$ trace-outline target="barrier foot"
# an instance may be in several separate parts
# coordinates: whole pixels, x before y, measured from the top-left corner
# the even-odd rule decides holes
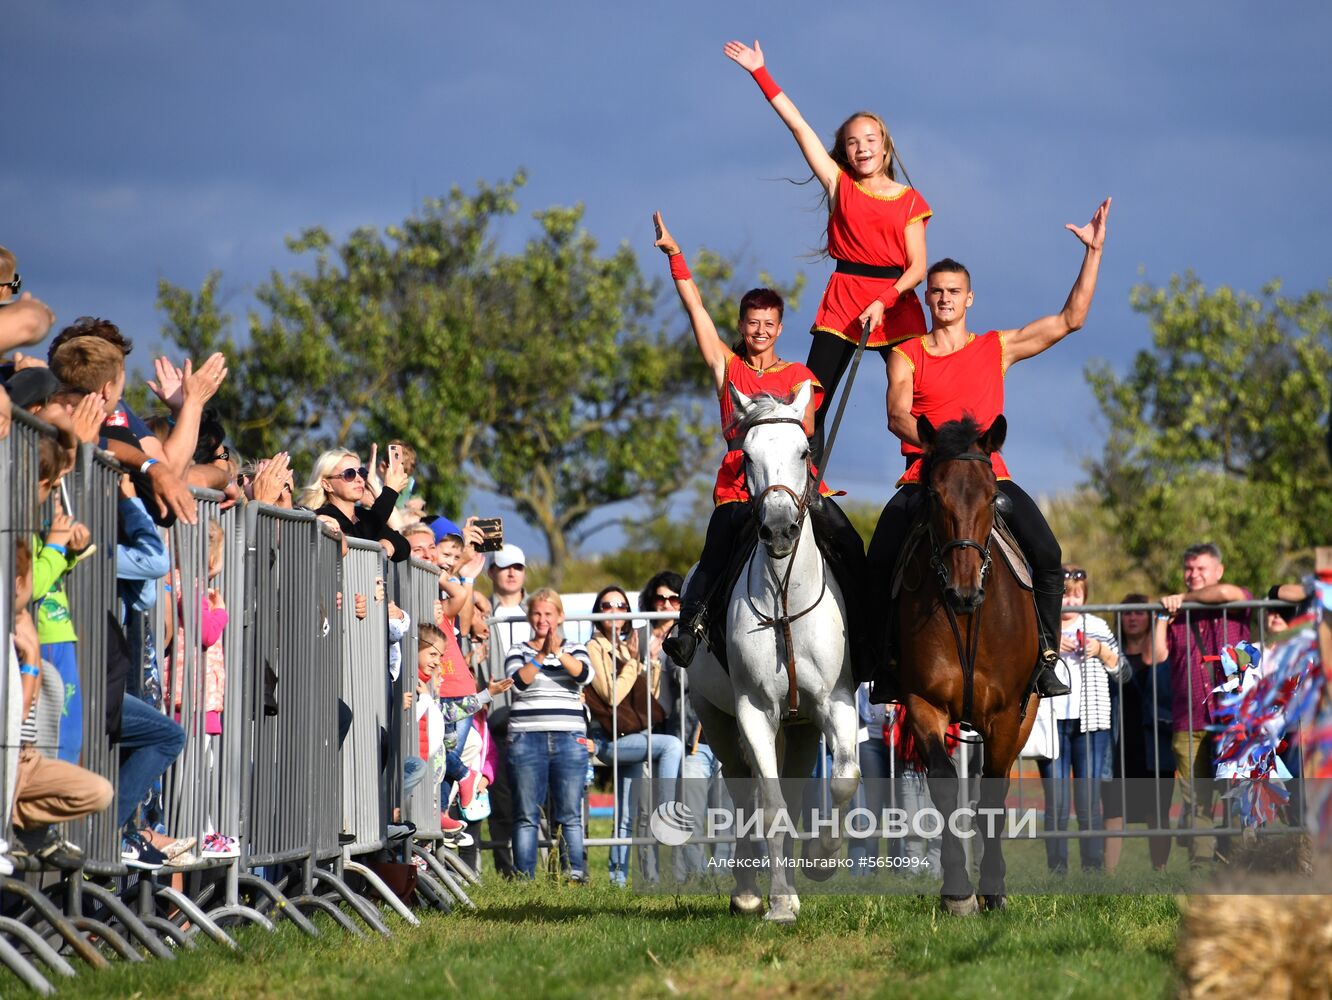
[[[418,871],[417,880],[417,892],[428,904],[446,913],[451,912],[453,908],[453,901],[445,888],[430,875],[425,872]]]
[[[167,886],[158,886],[155,892],[156,896],[165,900],[175,907],[194,925],[215,941],[233,950],[238,950],[238,946],[192,899],[175,889]]]
[[[174,952],[157,937],[129,908],[125,903],[104,887],[94,882],[85,882],[82,888],[84,894],[105,907],[125,929],[127,934],[139,940],[155,958],[171,960],[175,957]]]
[[[437,855],[442,861],[446,863],[460,876],[468,883],[476,887],[482,886],[482,881],[478,873],[462,859],[461,855],[449,848],[440,848]]]
[[[32,911],[48,924],[70,947],[79,958],[93,968],[101,969],[110,967],[110,961],[88,941],[45,895],[24,881],[3,876],[0,880],[0,891],[14,894],[25,900],[31,905]]]
[[[36,931],[16,919],[0,916],[0,931],[17,938],[32,952],[34,957],[60,976],[70,978],[76,975],[74,967],[62,956]]]
[[[418,856],[423,858],[439,882],[443,884],[454,897],[468,909],[475,910],[475,906],[449,868],[442,863],[428,847],[418,844],[413,844],[413,852]]]
[[[316,868],[312,873],[314,882],[325,882],[350,905],[366,924],[386,938],[392,938],[392,933],[371,905],[364,899],[352,891],[343,880],[327,871]]]
[[[352,860],[346,860],[343,865],[344,871],[350,871],[360,875],[373,890],[395,911],[412,926],[419,926],[420,922],[410,910],[395,893],[390,890],[380,877],[372,870],[360,863]]]
[[[178,947],[187,948],[192,948],[196,946],[192,937],[182,928],[166,918],[151,914],[141,916],[140,919],[159,934],[173,941]]]
[[[55,994],[55,987],[7,940],[0,938],[0,962],[11,970],[26,986],[44,996]]]
[[[364,938],[366,934],[340,908],[328,900],[320,896],[310,894],[296,897],[290,897],[289,902],[292,908],[299,906],[306,906],[319,909],[326,913],[348,932],[357,937]]]
[[[84,917],[71,918],[71,923],[81,931],[98,937],[112,948],[125,960],[134,963],[143,963],[145,959],[123,936],[103,922],[92,918]]]
[[[269,932],[275,932],[275,925],[269,918],[250,907],[240,904],[221,905],[208,912],[208,916],[215,921],[225,918],[236,917],[252,922]]]
[[[310,937],[319,937],[319,930],[292,902],[281,890],[258,876],[244,873],[237,875],[237,885],[246,887],[267,897],[273,904],[273,911],[289,919]],[[255,912],[262,914],[256,906]]]

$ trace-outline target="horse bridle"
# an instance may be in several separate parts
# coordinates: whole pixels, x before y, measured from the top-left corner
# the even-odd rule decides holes
[[[817,489],[817,478],[813,473],[812,464],[807,456],[806,463],[806,485],[802,494],[783,484],[774,484],[767,487],[756,496],[751,496],[751,511],[756,519],[760,516],[763,502],[769,493],[779,492],[788,494],[796,506],[796,524],[799,529],[783,575],[778,584],[782,615],[774,617],[765,616],[753,603],[753,588],[749,587],[748,600],[752,611],[758,619],[760,628],[781,627],[786,648],[786,668],[788,683],[788,718],[795,719],[798,711],[798,694],[796,684],[796,664],[791,624],[813,611],[822,600],[827,588],[826,569],[822,576],[819,595],[807,608],[792,616],[789,611],[789,582],[803,532],[803,522],[808,512],[811,492]],[[804,429],[804,420],[791,417],[771,417],[754,420],[749,427],[771,424],[794,424]]]
[[[979,581],[983,601],[983,585],[992,561],[990,548],[993,537],[993,529],[987,534],[984,545],[969,538],[952,540],[940,546],[933,519],[927,511],[926,517],[931,547],[931,564],[940,582],[941,599],[954,637],[956,649],[963,675],[963,700],[961,721],[970,726],[974,696],[974,679],[982,618],[979,607],[972,613],[967,644],[963,640],[957,614],[947,597],[948,571],[945,559],[948,553],[956,549],[975,548],[981,555],[981,567]],[[989,455],[976,452],[967,452],[931,461],[980,461],[992,468],[992,461]],[[925,475],[926,486],[931,503],[937,502],[938,494],[929,484]]]

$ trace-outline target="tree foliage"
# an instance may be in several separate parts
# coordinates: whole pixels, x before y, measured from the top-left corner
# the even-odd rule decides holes
[[[1115,538],[1137,568],[1163,589],[1180,586],[1179,556],[1186,545],[1211,539],[1223,547],[1228,579],[1256,589],[1300,571],[1313,545],[1327,543],[1332,516],[1332,474],[1322,447],[1332,363],[1332,296],[1326,288],[1289,299],[1274,281],[1257,298],[1224,286],[1209,290],[1192,273],[1172,278],[1167,287],[1139,286],[1131,293],[1134,308],[1149,319],[1152,349],[1140,351],[1122,379],[1103,363],[1089,366],[1086,375],[1110,429],[1102,456],[1089,465],[1090,482],[1113,519]]]
[[[499,248],[496,227],[517,211],[521,172],[509,181],[433,199],[398,226],[356,229],[341,244],[323,227],[309,228],[287,244],[307,265],[285,274],[275,270],[257,292],[245,342],[237,341],[218,303],[219,274],[210,274],[197,293],[160,283],[165,337],[194,357],[224,349],[233,372],[216,404],[230,419],[236,444],[247,457],[291,450],[300,469],[319,451],[335,445],[364,450],[369,442],[398,437],[415,444],[420,462],[417,478],[431,509],[459,513],[471,488],[505,496],[547,541],[555,581],[578,542],[599,528],[593,514],[626,501],[662,499],[709,465],[719,447],[707,377],[673,292],[662,280],[644,276],[628,244],[604,253],[582,224],[583,206],[553,207],[534,213],[535,230],[519,252]],[[734,262],[707,251],[694,255],[693,271],[710,307],[726,327],[736,296]]]

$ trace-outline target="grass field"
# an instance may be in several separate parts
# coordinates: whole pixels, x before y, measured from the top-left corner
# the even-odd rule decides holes
[[[729,915],[725,896],[645,896],[610,887],[594,853],[593,884],[507,883],[492,877],[473,896],[479,912],[423,913],[419,929],[389,917],[395,938],[354,940],[324,921],[322,938],[311,941],[285,922],[275,936],[255,929],[238,929],[239,954],[206,943],[172,963],[153,962],[82,974],[60,994],[95,997],[373,997],[424,996],[566,998],[659,997],[903,996],[952,999],[977,996],[1167,996],[1175,989],[1173,964],[1179,920],[1175,896],[1013,896],[1008,912],[963,919],[944,917],[932,896],[805,896],[799,923],[790,929]]]

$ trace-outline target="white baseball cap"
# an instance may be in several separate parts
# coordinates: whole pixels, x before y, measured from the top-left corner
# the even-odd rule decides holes
[[[503,569],[513,566],[525,566],[526,558],[522,549],[515,544],[507,543],[493,554],[491,564],[494,569]]]

